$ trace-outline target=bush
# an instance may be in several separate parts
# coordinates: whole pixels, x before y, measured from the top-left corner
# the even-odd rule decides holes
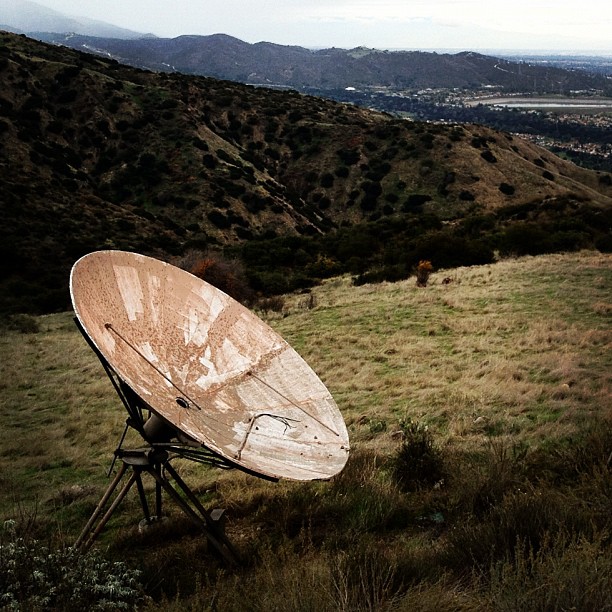
[[[534,223],[516,223],[505,229],[499,244],[500,251],[503,256],[510,255],[522,256],[523,255],[535,255],[544,253],[550,251],[550,236],[548,231],[543,227]]]
[[[96,552],[81,554],[72,548],[51,549],[37,541],[11,536],[8,542],[0,544],[0,607],[4,610],[62,610],[66,612],[88,610],[132,610],[143,598],[139,581],[140,572],[128,568],[125,563],[108,561]]]
[[[285,304],[285,300],[283,296],[276,295],[278,296],[273,296],[261,298],[258,300],[256,305],[259,309],[265,313],[272,312],[279,313],[283,311]]]
[[[202,163],[206,168],[213,169],[216,167],[217,163],[215,158],[212,154],[208,153],[207,153],[202,156]]]
[[[212,251],[204,252],[194,250],[189,252],[177,262],[178,266],[196,276],[220,289],[241,303],[248,305],[252,302],[253,292],[250,287],[242,263],[235,259],[231,260],[225,259],[221,254]]]
[[[329,188],[333,186],[334,180],[334,176],[330,173],[324,173],[321,177],[320,183],[321,187],[325,188]]]
[[[595,242],[595,246],[600,252],[605,253],[612,253],[612,235],[606,234],[597,238]]]
[[[405,491],[415,491],[427,486],[432,486],[442,480],[445,475],[445,470],[442,453],[434,444],[432,436],[427,427],[410,419],[400,421],[400,426],[404,436],[402,443],[395,456],[392,463],[392,470],[395,478],[401,488]]]
[[[345,166],[339,166],[335,171],[335,175],[340,178],[347,178],[349,175],[349,169]]]
[[[426,260],[422,260],[418,263],[416,274],[417,278],[416,283],[418,287],[426,287],[431,273],[433,271],[433,267],[430,261]]]
[[[220,229],[228,229],[231,225],[231,221],[219,210],[214,209],[207,213],[208,220]]]
[[[486,151],[481,152],[481,158],[490,163],[496,163],[497,159],[493,153],[488,149],[484,150]]]
[[[350,166],[355,164],[359,161],[360,157],[359,151],[352,149],[341,149],[336,152],[338,156],[345,166]]]
[[[424,194],[411,194],[407,199],[401,209],[405,212],[409,212],[411,209],[419,207],[428,202],[432,200],[431,196]]]

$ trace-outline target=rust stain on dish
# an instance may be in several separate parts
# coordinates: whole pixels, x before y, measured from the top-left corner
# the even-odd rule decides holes
[[[70,282],[71,297],[76,314],[86,332],[119,376],[162,418],[203,445],[248,469],[267,476],[300,480],[327,479],[341,471],[348,459],[349,441],[345,423],[329,391],[310,367],[286,341],[253,313],[218,289],[182,270],[155,259],[124,251],[99,251],[82,257],[73,267]]]

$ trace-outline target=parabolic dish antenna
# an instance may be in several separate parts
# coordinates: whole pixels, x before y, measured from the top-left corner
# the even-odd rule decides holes
[[[215,287],[179,268],[146,256],[122,251],[98,251],[82,257],[73,265],[70,281],[71,298],[78,321],[93,344],[117,375],[165,424],[236,466],[266,477],[299,480],[328,479],[342,470],[348,458],[349,442],[345,423],[329,391],[310,367],[283,338],[248,309]]]

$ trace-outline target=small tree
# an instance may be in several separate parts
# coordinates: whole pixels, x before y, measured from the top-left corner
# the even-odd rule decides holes
[[[418,287],[426,287],[431,273],[433,270],[433,266],[429,260],[421,260],[418,265],[416,274],[417,278],[416,283]]]

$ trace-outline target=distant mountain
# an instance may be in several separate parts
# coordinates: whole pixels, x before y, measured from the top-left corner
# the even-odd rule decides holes
[[[18,33],[52,32],[57,33],[76,33],[91,36],[121,39],[134,38],[142,38],[143,34],[100,21],[93,20],[83,17],[71,17],[30,0],[3,0],[0,4],[0,29]]]
[[[7,33],[0,34],[0,311],[48,312],[69,306],[67,284],[70,267],[79,256],[102,247],[133,250],[167,259],[194,249],[214,248],[243,255],[254,287],[263,293],[302,287],[329,273],[370,273],[384,267],[403,275],[418,258],[430,259],[438,267],[489,262],[494,249],[515,253],[593,247],[610,232],[612,205],[612,175],[582,169],[527,141],[477,125],[441,125],[413,122],[320,98],[208,78],[138,70],[101,57]]]
[[[510,92],[568,93],[572,90],[597,90],[612,93],[612,83],[604,75],[592,75],[586,72],[511,61],[471,52],[449,54],[415,51],[382,51],[368,48],[311,50],[302,47],[281,45],[264,42],[250,44],[224,34],[205,36],[182,36],[170,39],[123,40],[49,34],[38,34],[41,40],[97,53],[136,67],[158,71],[169,71],[208,76],[245,83],[288,87],[304,90],[311,88],[323,90],[382,87],[397,89],[498,87]]]

